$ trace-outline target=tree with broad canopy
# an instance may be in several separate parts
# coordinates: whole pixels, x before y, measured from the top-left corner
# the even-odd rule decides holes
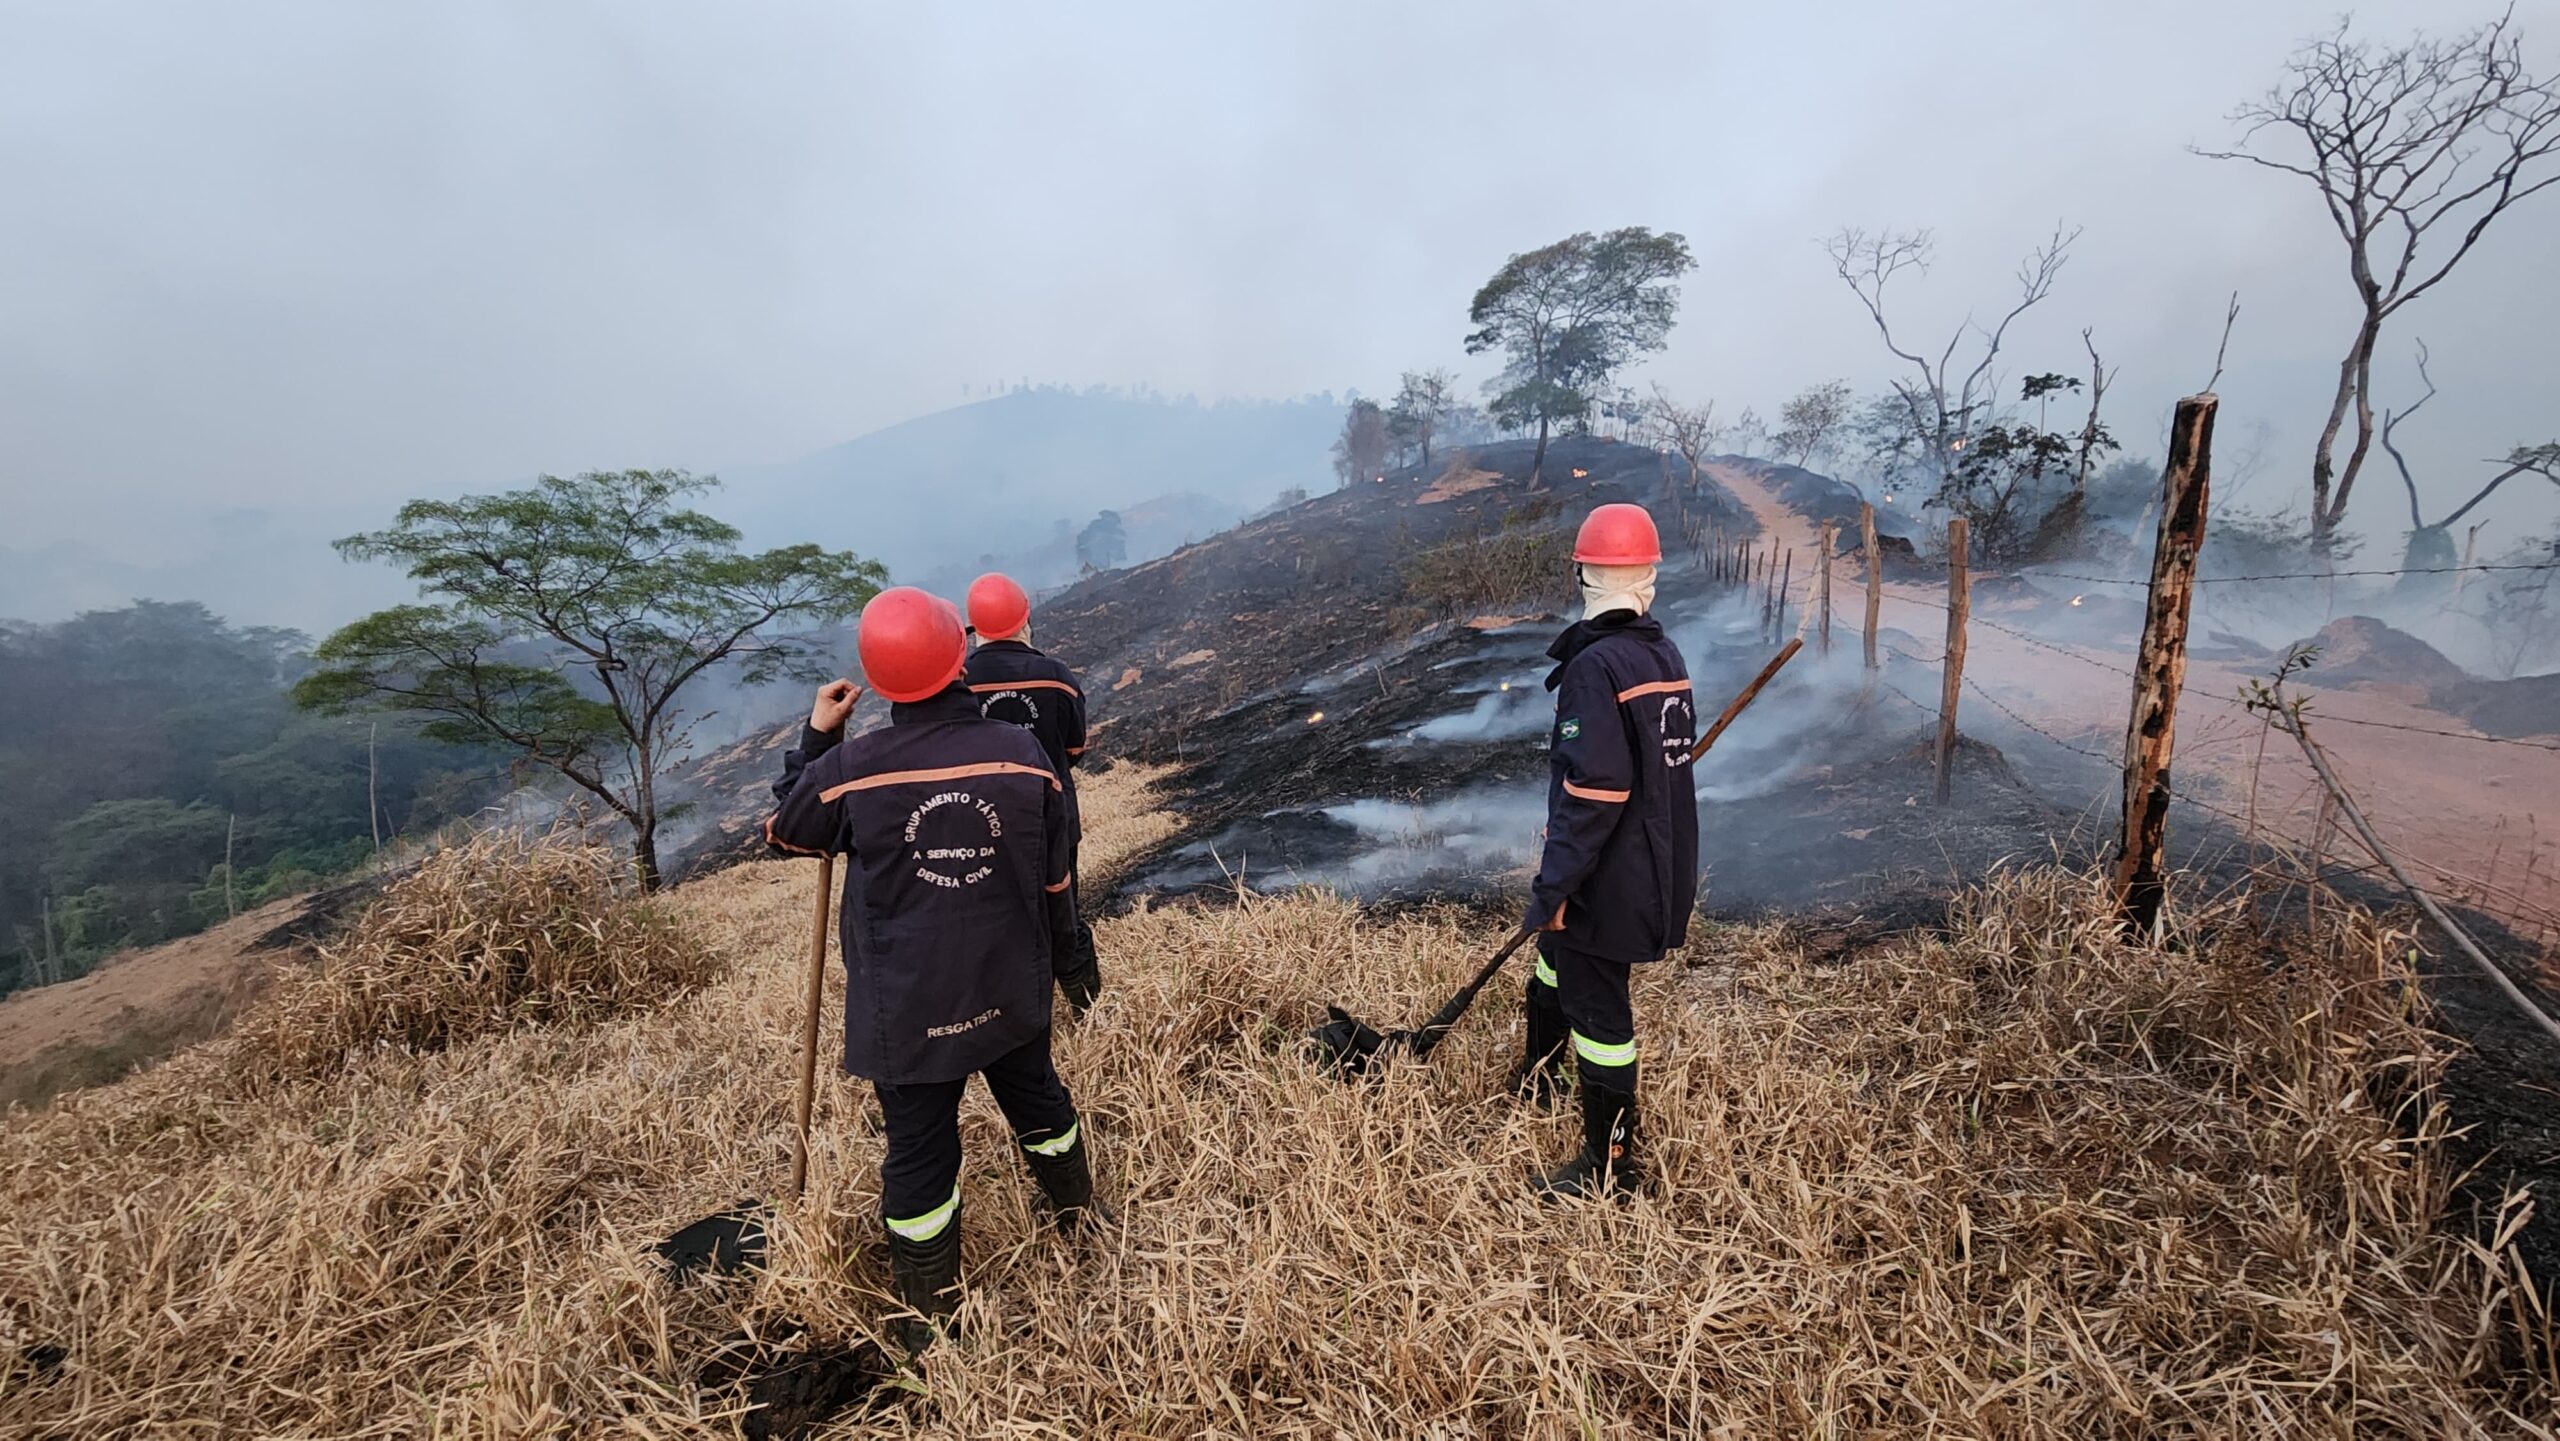
[[[824,678],[824,651],[804,634],[771,634],[776,626],[822,627],[852,616],[888,579],[880,564],[809,543],[745,554],[737,530],[683,504],[718,481],[669,469],[544,476],[524,491],[405,504],[391,527],[335,542],[345,558],[400,563],[431,600],[383,610],[339,629],[313,653],[316,668],[293,688],[298,704],[332,714],[374,707],[426,717],[420,733],[438,741],[497,743],[566,778],[632,826],[634,870],[643,889],[659,885],[658,828],[672,813],[659,794],[664,769],[683,754],[694,721],[678,704],[685,687],[715,666],[728,665],[742,683]]]
[[[1686,239],[1676,233],[1631,226],[1596,236],[1587,231],[1512,258],[1478,291],[1471,304],[1468,354],[1500,349],[1508,356],[1504,371],[1488,388],[1494,416],[1506,426],[1538,430],[1529,483],[1538,486],[1552,427],[1582,423],[1611,376],[1628,363],[1662,349],[1677,315],[1678,278],[1695,267]]]

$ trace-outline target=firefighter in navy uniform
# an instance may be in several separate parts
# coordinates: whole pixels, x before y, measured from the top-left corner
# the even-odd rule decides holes
[[[957,609],[915,588],[884,590],[863,609],[857,644],[868,683],[893,704],[889,726],[844,741],[841,730],[860,691],[842,679],[821,689],[800,747],[787,755],[766,837],[779,850],[847,856],[839,923],[847,979],[844,1070],[874,1083],[887,1133],[881,1177],[882,1209],[898,1298],[917,1315],[899,1324],[910,1350],[922,1350],[957,1304],[961,1227],[959,1106],[972,1072],[984,1077],[1059,1225],[1073,1229],[1094,1213],[1088,1139],[1050,1057],[1053,959],[1068,954],[1074,923],[1069,896],[1070,833],[1063,781],[1037,742],[1019,727],[985,719],[960,679],[966,646]]]
[[[1082,832],[1073,771],[1087,744],[1085,699],[1074,671],[1031,645],[1030,599],[1021,585],[1002,573],[989,573],[974,580],[967,593],[967,617],[979,641],[967,661],[965,679],[985,718],[1021,725],[1035,735],[1062,783],[1068,816],[1071,878]],[[1079,1015],[1090,1007],[1099,991],[1100,979],[1091,926],[1078,920],[1072,955],[1059,958],[1059,986]],[[1078,893],[1070,886],[1071,903]]]
[[[1683,657],[1650,613],[1660,549],[1656,527],[1642,506],[1615,502],[1595,508],[1579,530],[1573,554],[1584,599],[1584,617],[1562,633],[1547,653],[1558,663],[1545,682],[1556,695],[1547,825],[1540,863],[1524,925],[1540,932],[1538,961],[1528,987],[1527,1044],[1514,1085],[1534,1101],[1553,1102],[1568,1045],[1579,1072],[1583,1143],[1575,1157],[1534,1183],[1545,1197],[1588,1197],[1634,1189],[1638,1058],[1629,987],[1632,966],[1659,959],[1683,943],[1697,894],[1698,823],[1689,752],[1697,730],[1694,700]]]

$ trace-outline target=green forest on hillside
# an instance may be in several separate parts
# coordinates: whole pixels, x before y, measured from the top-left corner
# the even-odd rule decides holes
[[[508,787],[502,764],[488,753],[426,741],[398,720],[333,719],[296,711],[287,690],[307,668],[308,638],[287,629],[231,626],[199,604],[144,601],[50,625],[0,624],[0,789],[13,811],[0,833],[0,992],[80,974],[112,951],[188,935],[241,910],[361,867],[381,841],[433,827],[490,803]]]

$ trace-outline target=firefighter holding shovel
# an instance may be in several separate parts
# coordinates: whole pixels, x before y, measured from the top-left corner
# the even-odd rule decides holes
[[[1073,955],[1075,920],[1069,894],[1072,835],[1062,778],[1029,731],[985,717],[962,680],[966,644],[956,608],[918,589],[884,590],[864,607],[857,642],[868,683],[893,704],[889,725],[846,741],[841,732],[860,690],[840,679],[819,690],[802,743],[787,756],[766,838],[784,852],[845,855],[847,873],[838,920],[847,977],[844,1070],[873,1082],[886,1128],[881,1207],[898,1298],[915,1315],[899,1324],[909,1350],[922,1351],[957,1305],[961,1233],[959,1106],[971,1074],[982,1075],[1060,1226],[1073,1229],[1094,1215],[1089,1138],[1050,1057],[1053,967]]]
[[[1584,599],[1583,618],[1562,632],[1547,653],[1557,662],[1545,685],[1556,694],[1545,839],[1524,927],[1538,933],[1538,961],[1528,985],[1526,1049],[1513,1080],[1523,1097],[1552,1105],[1569,1045],[1578,1072],[1583,1141],[1578,1154],[1533,1184],[1547,1198],[1574,1198],[1626,1193],[1636,1185],[1638,1051],[1629,991],[1632,966],[1659,959],[1683,943],[1696,895],[1698,823],[1691,768],[1698,719],[1685,661],[1651,611],[1661,550],[1654,522],[1638,504],[1612,503],[1597,507],[1580,527],[1573,554]]]

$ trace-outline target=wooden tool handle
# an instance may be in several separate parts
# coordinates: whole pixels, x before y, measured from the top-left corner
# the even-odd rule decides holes
[[[1803,647],[1802,639],[1789,640],[1779,653],[1732,701],[1705,734],[1695,744],[1688,755],[1692,763],[1705,754],[1725,730],[1775,676]]]
[[[791,1176],[791,1194],[796,1201],[804,1193],[817,1059],[819,1023],[834,876],[833,853],[819,856],[818,882],[813,910],[809,968],[805,993],[801,1061],[796,1111],[796,1134]]]

